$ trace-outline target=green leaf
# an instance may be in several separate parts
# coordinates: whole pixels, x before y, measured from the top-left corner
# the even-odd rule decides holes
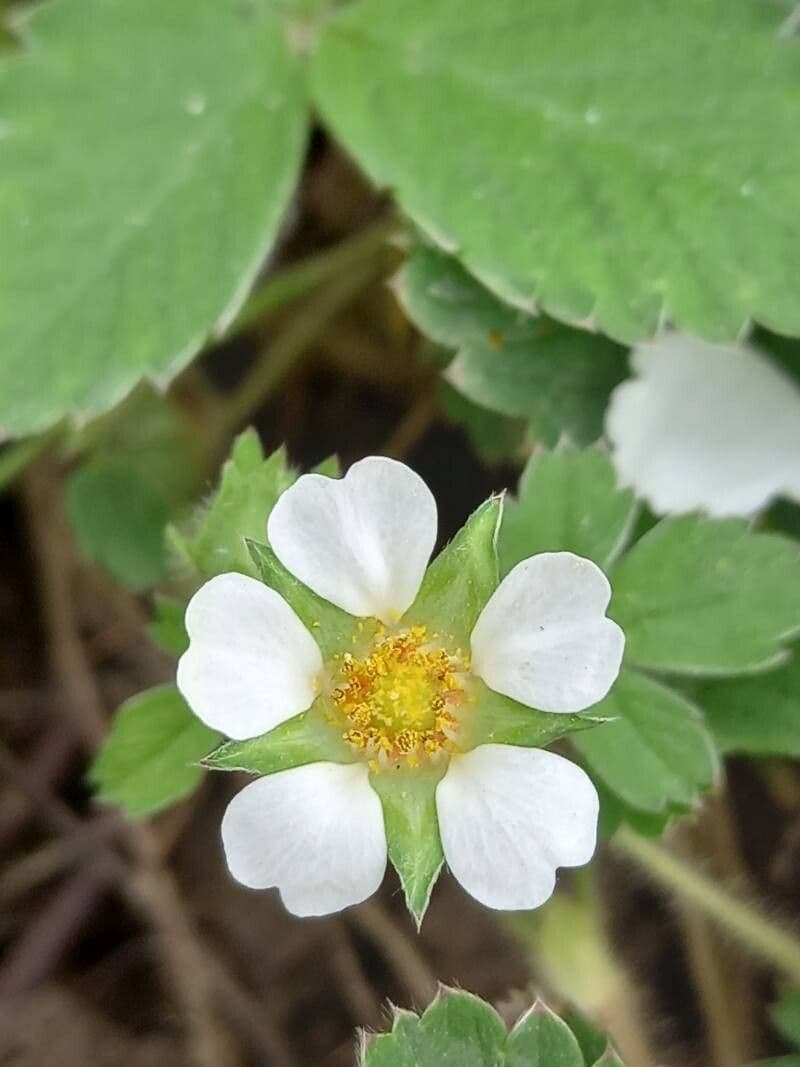
[[[498,1067],[507,1034],[502,1021],[493,1008],[476,997],[462,991],[444,990],[419,1019],[405,1011],[396,1017],[392,1033],[380,1035],[364,1050],[361,1067]]]
[[[378,185],[392,187],[402,208],[442,247],[457,251],[469,271],[505,299],[572,322],[590,321],[610,336],[629,342],[652,336],[663,319],[710,340],[734,340],[751,316],[781,333],[800,334],[800,310],[793,280],[799,276],[800,148],[795,126],[800,104],[800,72],[797,37],[778,33],[787,6],[734,0],[674,0],[666,5],[617,0],[588,8],[584,0],[499,0],[495,3],[465,5],[461,0],[411,0],[401,5],[365,0],[345,7],[327,28],[311,69],[317,106],[340,139]]]
[[[115,716],[110,733],[89,772],[89,779],[102,803],[119,805],[129,817],[140,817],[160,810],[193,792],[204,774],[199,762],[219,740],[219,734],[197,720],[174,685],[165,685],[144,692],[125,702]]]
[[[782,994],[778,1002],[771,1007],[770,1016],[775,1027],[786,1040],[800,1048],[800,989],[790,989]]]
[[[268,515],[282,492],[294,482],[295,476],[287,465],[284,449],[279,449],[265,460],[257,432],[249,428],[235,440],[229,460],[223,466],[219,487],[200,517],[193,533],[186,535],[174,526],[169,528],[168,537],[173,550],[204,580],[221,573],[234,571],[258,578],[258,572],[246,544],[246,538],[261,540],[265,535]]]
[[[501,303],[472,278],[456,260],[432,249],[420,248],[413,253],[400,280],[399,293],[411,318],[436,341],[459,350],[445,372],[446,379],[469,400],[507,416],[529,420],[540,438],[553,445],[564,432],[580,443],[592,443],[602,434],[604,413],[612,389],[628,375],[627,351],[602,336],[569,328],[550,319],[533,317]]]
[[[16,436],[44,429],[68,414],[81,420],[114,406],[143,376],[166,384],[238,310],[270,247],[295,184],[306,138],[306,103],[302,66],[288,49],[281,20],[269,0],[236,3],[213,0],[141,0],[137,2],[76,0],[37,6],[24,24],[23,48],[6,59],[0,72],[4,132],[0,208],[3,254],[0,264],[0,428]]]
[[[593,1067],[625,1067],[619,1056],[613,1048],[609,1046],[604,1053],[593,1065]]]
[[[353,762],[353,751],[342,738],[342,732],[326,719],[322,709],[316,703],[312,708],[279,725],[264,735],[243,741],[226,741],[203,759],[203,766],[217,771],[242,771],[256,775],[265,775],[321,761],[344,763]]]
[[[614,594],[609,612],[626,633],[626,658],[630,663],[659,670],[693,674],[728,674],[765,668],[778,659],[782,643],[800,628],[800,545],[777,535],[752,532],[744,520],[713,520],[691,515],[663,520],[631,548],[615,568],[612,577]]]
[[[498,585],[497,537],[502,516],[502,498],[493,496],[476,510],[461,529],[428,568],[416,599],[402,620],[409,625],[424,624],[432,634],[438,634],[454,647],[469,650],[469,638],[480,613]]]
[[[381,798],[390,859],[401,881],[407,906],[419,928],[427,909],[431,894],[444,861],[435,802],[435,789],[445,770],[434,768],[409,768],[392,766],[382,769],[371,776],[371,784]]]
[[[519,1020],[509,1035],[504,1063],[508,1067],[585,1067],[579,1044],[567,1025],[547,1008],[540,1001]]]
[[[166,565],[164,530],[168,513],[165,499],[124,460],[110,461],[97,460],[71,473],[66,485],[66,507],[80,550],[86,558],[102,567],[127,588],[138,590],[153,585],[163,576]]]
[[[466,751],[482,744],[497,743],[517,745],[525,747],[544,747],[573,732],[587,730],[602,724],[607,720],[583,714],[557,714],[538,711],[492,690],[475,676],[470,681],[471,702],[464,716],[460,744]]]
[[[619,554],[629,537],[636,514],[636,503],[632,492],[617,488],[614,468],[607,454],[597,449],[579,451],[563,445],[554,452],[538,452],[531,457],[520,480],[518,497],[507,501],[499,540],[501,571],[504,575],[521,560],[541,552],[569,551],[592,560],[605,570]]]
[[[694,688],[693,695],[704,711],[710,728],[719,746],[724,752],[766,756],[800,757],[800,656],[795,653],[785,666],[745,678],[704,682]]]
[[[623,669],[610,694],[592,709],[594,713],[616,719],[598,728],[576,736],[573,741],[591,769],[611,791],[632,807],[652,812],[660,812],[675,804],[690,807],[700,792],[710,787],[717,772],[718,766],[713,743],[696,708],[680,695],[658,682],[638,672]]]
[[[264,583],[277,591],[289,604],[314,637],[326,661],[337,652],[351,648],[355,634],[366,637],[370,628],[374,628],[375,623],[368,620],[360,620],[320,597],[297,579],[286,569],[269,546],[248,540],[247,546],[258,575]]]
[[[163,650],[176,657],[180,656],[188,648],[189,640],[185,625],[186,604],[182,601],[174,598],[157,595],[154,602],[155,618],[148,628],[148,632],[152,640]]]
[[[442,379],[439,383],[438,393],[440,406],[445,417],[463,428],[475,453],[487,464],[496,464],[506,459],[514,458],[521,452],[527,433],[524,422],[501,415],[475,403],[465,397],[446,381]]]

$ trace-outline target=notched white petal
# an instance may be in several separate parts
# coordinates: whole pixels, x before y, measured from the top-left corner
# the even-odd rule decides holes
[[[599,803],[595,787],[582,769],[562,757],[544,750],[494,744],[481,746],[465,754],[454,756],[435,793],[442,845],[448,866],[467,892],[488,907],[504,910],[533,909],[544,903],[554,891],[557,868],[579,866],[589,862],[595,850]]]
[[[613,460],[621,483],[635,489],[658,513],[667,514],[703,509],[714,516],[747,516],[764,507],[776,494],[800,499],[800,389],[774,363],[751,347],[714,345],[671,331],[654,341],[635,347],[631,360],[635,376],[621,384],[613,393],[606,417],[606,432],[613,446]]]
[[[197,716],[208,725],[237,740],[259,736],[302,711],[313,702],[322,666],[321,653],[312,636],[283,597],[257,580],[233,572],[210,579],[192,598],[186,611],[186,626],[191,644],[178,663],[177,686]]]
[[[612,592],[606,576],[593,562],[568,552],[539,554],[521,562],[506,576],[481,613],[471,635],[472,669],[491,688],[522,703],[548,712],[572,713],[587,709],[605,696],[619,673],[624,647],[624,636],[618,625],[604,615]]]
[[[281,772],[255,780],[232,799],[222,820],[222,837],[227,863],[233,876],[245,886],[256,889],[277,887],[287,910],[299,916],[326,915],[361,902],[378,890],[386,868],[387,848],[381,803],[369,783],[367,765],[318,763]]]
[[[416,597],[435,542],[437,526],[436,503],[429,489],[416,473],[400,462],[380,457],[370,457],[353,465],[342,480],[315,474],[304,475],[279,498],[268,519],[268,540],[279,559],[292,573],[318,595],[357,617],[374,616],[391,623],[406,611]]]

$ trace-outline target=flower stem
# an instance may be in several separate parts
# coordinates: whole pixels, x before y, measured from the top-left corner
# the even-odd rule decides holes
[[[374,261],[392,234],[399,229],[395,218],[382,218],[339,244],[275,272],[261,287],[254,291],[225,333],[226,340],[246,330],[267,316],[330,280],[359,269],[365,264]]]
[[[644,871],[651,880],[663,888],[671,891],[681,900],[709,918],[743,947],[794,981],[800,983],[800,941],[787,925],[766,915],[753,903],[746,901],[690,866],[677,856],[660,845],[635,833],[627,827],[621,827],[613,839],[614,847]]]

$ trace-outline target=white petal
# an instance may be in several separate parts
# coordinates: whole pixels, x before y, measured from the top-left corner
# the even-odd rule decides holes
[[[550,712],[578,712],[596,703],[604,697],[618,675],[624,648],[624,636],[618,625],[604,615],[612,591],[604,574],[593,562],[568,552],[539,554],[519,563],[503,580],[480,614],[471,636],[472,670],[492,689],[533,707]]]
[[[488,907],[506,910],[536,908],[554,892],[556,868],[587,864],[595,850],[599,802],[595,787],[582,769],[552,752],[490,743],[453,758],[444,777],[437,787],[436,800],[443,849],[449,868],[468,893]]]
[[[378,890],[386,868],[387,846],[380,800],[369,784],[366,764],[317,763],[258,778],[235,796],[229,805],[222,820],[222,838],[228,866],[235,879],[254,890],[277,886],[287,909],[298,916],[326,915],[362,901]]]
[[[631,363],[637,377],[620,384],[612,395],[606,418],[606,432],[613,446],[613,460],[621,482],[634,488],[659,513],[679,513],[703,508],[715,516],[748,515],[763,507],[773,496],[783,494],[800,500],[800,390],[777,366],[750,347],[711,345],[674,332],[634,349]]]
[[[358,617],[375,616],[386,622],[396,621],[415,599],[435,542],[437,525],[436,501],[422,479],[407,466],[386,458],[370,457],[353,465],[343,479],[332,479],[316,474],[304,475],[279,498],[268,519],[268,539],[278,558],[297,578],[322,597]]]
[[[318,646],[290,606],[276,592],[257,580],[233,572],[210,579],[192,598],[186,611],[186,626],[191,644],[178,663],[177,686],[197,716],[206,724],[237,740],[259,736],[309,707],[314,698],[322,661]]]

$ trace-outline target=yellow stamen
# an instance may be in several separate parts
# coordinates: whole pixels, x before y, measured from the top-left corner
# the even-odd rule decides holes
[[[425,626],[416,626],[403,633],[387,637],[383,628],[379,629],[375,643],[369,653],[361,658],[348,651],[336,660],[337,677],[330,696],[344,719],[343,739],[367,756],[373,766],[378,759],[396,761],[401,759],[416,767],[422,757],[434,757],[452,749],[459,723],[455,710],[464,703],[465,694],[461,679],[462,665],[443,648],[430,646]]]

